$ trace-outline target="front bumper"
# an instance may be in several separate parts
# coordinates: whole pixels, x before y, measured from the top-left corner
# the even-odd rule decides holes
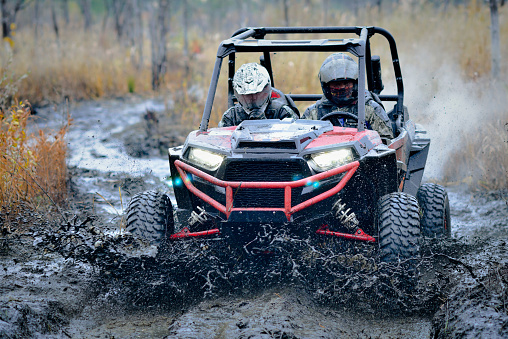
[[[285,215],[287,221],[292,221],[293,214],[311,206],[338,193],[348,182],[359,167],[359,162],[355,161],[337,168],[302,179],[294,181],[276,182],[246,182],[226,181],[218,179],[202,171],[179,160],[175,160],[174,164],[181,177],[186,188],[196,196],[209,204],[218,211],[224,214],[228,220],[237,213],[250,212],[271,212],[275,215],[281,212]],[[240,189],[284,189],[284,208],[272,207],[234,207],[234,200],[236,195]],[[306,186],[313,182],[318,182],[344,173],[344,175],[338,183],[330,189],[318,195],[292,206],[292,198],[291,200],[292,189]],[[225,188],[226,201],[225,205],[217,201],[194,186],[190,178],[189,173],[198,177],[214,185]]]

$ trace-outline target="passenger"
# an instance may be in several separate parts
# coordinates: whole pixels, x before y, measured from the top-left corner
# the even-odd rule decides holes
[[[357,105],[358,97],[358,65],[351,57],[343,53],[336,53],[327,57],[320,68],[319,77],[324,96],[314,104],[307,108],[303,115],[303,119],[311,119],[318,120],[327,114],[336,111],[341,111],[358,115],[358,109]],[[368,129],[376,130],[382,138],[387,138],[391,139],[394,137],[389,118],[381,104],[375,100],[375,95],[365,89],[365,117]]]
[[[290,107],[279,100],[275,100],[271,98],[272,90],[270,78],[267,70],[262,66],[256,63],[249,63],[241,66],[235,73],[233,80],[233,87],[235,95],[239,103],[227,110],[223,115],[218,127],[238,126],[243,120],[276,119],[293,118],[298,119],[299,117]]]

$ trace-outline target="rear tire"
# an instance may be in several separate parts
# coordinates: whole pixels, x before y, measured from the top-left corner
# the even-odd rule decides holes
[[[127,218],[125,229],[137,237],[147,240],[152,245],[159,245],[174,233],[174,229],[173,208],[169,197],[164,193],[153,191],[147,191],[135,195],[129,204],[126,212]]]
[[[417,198],[421,209],[421,232],[423,236],[434,238],[443,238],[451,236],[451,224],[449,200],[446,190],[440,185],[428,183],[420,186],[417,194]]]
[[[384,195],[378,202],[378,208],[377,223],[379,234],[379,239],[380,259],[384,262],[394,262],[411,258],[418,258],[420,253],[419,248],[420,229],[419,206],[416,198],[405,193],[399,192]]]

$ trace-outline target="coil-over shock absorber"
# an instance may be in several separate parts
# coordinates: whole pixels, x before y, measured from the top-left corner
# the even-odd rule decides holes
[[[359,222],[354,212],[351,211],[351,208],[346,208],[346,204],[342,203],[341,199],[339,197],[332,207],[332,212],[334,216],[338,222],[352,233],[354,233],[358,230]]]

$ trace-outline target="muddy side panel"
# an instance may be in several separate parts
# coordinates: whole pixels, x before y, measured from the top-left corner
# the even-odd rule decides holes
[[[386,149],[372,150],[365,158],[364,167],[365,165],[365,172],[372,173],[371,177],[378,196],[379,197],[392,192],[397,192],[398,188],[397,164],[396,151],[386,148]]]
[[[430,145],[430,139],[426,136],[426,131],[417,125],[414,141],[412,145],[407,168],[407,171],[404,183],[403,192],[416,196],[419,187],[421,183],[426,163]]]

